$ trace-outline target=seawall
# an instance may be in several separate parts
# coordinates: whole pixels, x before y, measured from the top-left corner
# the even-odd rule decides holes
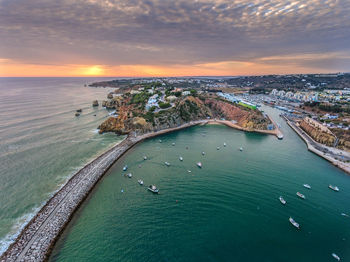
[[[345,163],[336,159],[330,155],[324,154],[326,153],[316,148],[316,146],[322,149],[323,145],[318,143],[315,141],[300,128],[290,121],[287,117],[283,116],[289,126],[300,136],[307,146],[308,150],[321,157],[325,159],[348,174],[350,174],[350,165],[349,163]]]
[[[206,124],[208,120],[200,120],[184,124],[184,125],[134,137],[130,135],[120,143],[104,153],[100,156],[86,165],[70,178],[64,186],[57,192],[52,197],[41,209],[37,214],[24,228],[14,242],[0,258],[0,262],[11,261],[45,261],[49,254],[58,237],[72,217],[74,213],[99,180],[116,161],[131,148],[138,143],[148,138],[190,127],[201,124]]]

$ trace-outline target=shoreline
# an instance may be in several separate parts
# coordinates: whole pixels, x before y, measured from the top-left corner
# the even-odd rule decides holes
[[[73,216],[75,212],[81,205],[98,182],[114,163],[130,149],[139,143],[149,138],[176,131],[198,125],[215,124],[225,125],[232,128],[248,132],[254,132],[278,136],[279,131],[276,125],[276,130],[249,130],[241,127],[229,121],[217,120],[197,120],[175,127],[144,134],[139,136],[129,134],[125,139],[96,158],[92,160],[79,170],[56,192],[53,195],[37,213],[23,228],[15,240],[0,257],[0,261],[46,261],[48,258],[57,240]]]
[[[277,125],[271,120],[274,125],[275,125],[275,129],[271,130],[264,130],[250,129],[244,128],[236,124],[235,124],[228,120],[208,120],[208,124],[216,124],[225,125],[232,128],[242,131],[247,132],[252,132],[265,134],[277,136],[276,137],[279,139],[283,138],[283,134],[282,133],[279,129]],[[271,119],[270,116],[269,118]]]
[[[304,142],[307,146],[307,149],[311,152],[317,155],[326,160],[343,171],[348,174],[350,174],[350,163],[345,163],[334,158],[334,157],[327,155],[323,152],[319,150],[313,145],[311,144],[309,140],[311,140],[314,144],[318,144],[322,147],[322,144],[320,144],[315,141],[302,130],[288,119],[284,115],[283,117],[287,123],[297,134]]]

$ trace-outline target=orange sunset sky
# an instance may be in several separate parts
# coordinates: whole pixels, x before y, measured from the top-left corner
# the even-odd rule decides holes
[[[136,0],[84,0],[46,1],[42,0],[20,1],[1,0],[0,5],[0,76],[168,76],[213,76],[312,73],[350,72],[350,20],[348,16],[350,9],[350,2],[345,0],[333,1],[316,0],[302,1],[277,1],[257,0],[249,1],[207,0],[185,1],[152,0],[148,1]]]

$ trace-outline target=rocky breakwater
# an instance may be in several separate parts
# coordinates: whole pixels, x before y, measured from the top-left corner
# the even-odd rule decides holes
[[[23,230],[16,240],[0,258],[0,262],[11,261],[44,261],[59,234],[69,221],[73,213],[91,190],[96,183],[114,162],[134,144],[138,141],[127,139],[121,143],[108,151],[93,161],[88,164],[74,175],[45,205]]]

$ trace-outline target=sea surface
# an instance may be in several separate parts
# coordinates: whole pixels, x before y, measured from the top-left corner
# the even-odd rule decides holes
[[[73,261],[166,261],[170,262],[207,261],[277,261],[293,262],[312,261],[334,261],[333,252],[340,256],[343,261],[350,261],[350,216],[350,180],[349,176],[323,159],[307,151],[306,146],[278,115],[278,110],[264,108],[280,125],[285,137],[282,141],[273,136],[242,132],[223,126],[194,127],[147,140],[133,148],[112,167],[99,183],[75,215],[54,248],[50,261],[64,262]],[[160,191],[158,196],[146,190],[149,184],[156,184]],[[300,231],[289,223],[289,217],[293,217],[300,225]],[[129,167],[128,171],[133,174],[132,178],[126,177],[122,169],[126,163]],[[335,192],[327,188],[329,184],[337,185],[341,192]],[[295,196],[298,191],[306,196],[305,201]],[[288,203],[284,206],[280,203],[279,196],[283,196]],[[145,186],[138,185],[137,179],[144,179]],[[204,166],[200,169],[195,165],[199,160]],[[311,184],[311,189],[303,188],[304,183]],[[183,157],[183,162],[179,161],[179,156]],[[149,159],[143,160],[145,154]],[[171,164],[168,168],[165,161]]]
[[[104,88],[96,88],[84,87],[85,84],[106,79],[84,78],[0,78],[0,200],[0,254],[4,251],[25,224],[63,183],[81,167],[122,139],[114,134],[99,135],[96,128],[108,115],[108,111],[100,106],[96,108],[91,107],[94,99],[105,100],[109,90]],[[75,118],[75,112],[78,108],[83,110],[81,116]]]

